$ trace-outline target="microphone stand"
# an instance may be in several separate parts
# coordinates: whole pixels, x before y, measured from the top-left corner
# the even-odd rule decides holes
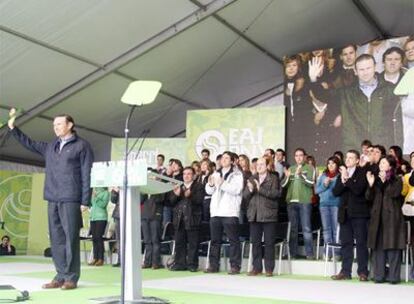
[[[125,302],[125,252],[126,246],[125,242],[126,238],[125,239],[126,229],[126,204],[127,198],[128,176],[128,170],[129,138],[129,123],[133,113],[137,106],[133,105],[131,108],[129,113],[125,122],[124,136],[125,142],[124,169],[123,188],[123,199],[122,204],[124,204],[122,209],[123,213],[121,218],[123,219],[121,223],[122,224],[121,242],[121,278],[122,276],[121,285],[121,297],[120,299],[122,304],[126,303]]]

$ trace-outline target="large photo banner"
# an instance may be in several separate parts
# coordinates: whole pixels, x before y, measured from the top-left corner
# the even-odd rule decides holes
[[[207,148],[210,152],[210,159],[215,160],[216,156],[227,150],[240,154],[244,154],[251,158],[262,156],[266,148],[284,148],[285,142],[285,109],[282,105],[277,107],[265,107],[234,109],[196,110],[187,112],[187,124],[186,131],[188,148],[187,153],[187,160],[191,161],[200,159],[202,150]]]
[[[146,138],[137,158],[137,155],[141,139],[136,145],[129,155],[129,159],[145,159],[148,167],[156,167],[157,155],[162,153],[165,157],[165,161],[164,165],[167,165],[169,159],[173,158],[181,160],[185,164],[186,151],[187,147],[185,138]],[[125,140],[122,138],[112,138],[111,156],[111,160],[115,161],[124,159]],[[130,144],[134,143],[136,139],[134,138],[129,139]]]
[[[376,40],[364,45],[349,44],[337,49],[321,49],[285,57],[284,62],[285,81],[284,86],[284,103],[286,107],[286,140],[288,155],[292,155],[295,148],[302,147],[310,154],[315,156],[319,163],[323,162],[337,150],[345,152],[350,149],[360,150],[362,141],[368,140],[375,144],[383,145],[387,149],[394,144],[400,146],[405,154],[411,153],[414,149],[412,137],[414,124],[414,106],[412,97],[398,95],[393,92],[409,69],[414,67],[414,36],[381,40]]]

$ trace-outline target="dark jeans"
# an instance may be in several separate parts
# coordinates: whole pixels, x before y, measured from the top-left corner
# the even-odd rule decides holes
[[[204,222],[209,222],[210,218],[210,206],[211,198],[205,198],[203,202],[203,218],[202,218]]]
[[[210,268],[214,270],[219,270],[220,255],[220,251],[223,238],[223,230],[229,240],[230,247],[229,250],[229,254],[230,264],[232,268],[240,270],[241,266],[241,252],[239,236],[239,221],[238,217],[210,217],[210,223],[211,243],[209,261],[210,259]]]
[[[179,227],[175,227],[175,257],[174,262],[175,266],[179,268],[183,268],[198,269],[198,262],[199,264],[198,255],[199,241],[200,229],[195,229],[187,230],[185,229],[183,221],[180,221]]]
[[[287,204],[288,216],[289,220],[291,223],[291,231],[289,243],[290,251],[292,256],[295,257],[298,255],[298,236],[299,222],[301,225],[305,247],[305,252],[306,256],[313,257],[313,243],[311,222],[312,206],[310,203],[297,203],[293,202]]]
[[[164,227],[168,222],[172,222],[173,218],[173,208],[168,206],[164,206],[163,209],[163,217],[162,226]]]
[[[161,219],[155,219],[151,220],[147,219],[142,219],[141,224],[145,247],[144,265],[148,266],[155,265],[157,266],[161,264],[160,247],[161,249]]]
[[[275,264],[275,236],[276,222],[269,222],[265,223],[261,222],[250,222],[250,235],[252,244],[253,266],[254,271],[262,272],[262,260],[263,256],[262,245],[262,235],[264,242],[264,252],[265,272],[273,272]]]
[[[107,221],[91,221],[90,224],[90,231],[92,236],[93,246],[93,255],[95,260],[101,259],[102,261],[104,258],[104,247],[103,234],[104,234],[107,223]]]
[[[82,222],[80,207],[80,203],[64,203],[48,202],[48,219],[50,240],[53,260],[57,273],[54,280],[61,282],[65,281],[78,282],[80,275],[80,245],[79,234]]]
[[[340,236],[341,246],[342,264],[342,268],[341,272],[350,277],[352,272],[353,255],[354,239],[356,243],[357,261],[358,267],[357,271],[358,275],[365,274],[363,275],[368,275],[368,251],[367,244],[368,222],[368,218],[347,218],[344,224],[340,224]]]

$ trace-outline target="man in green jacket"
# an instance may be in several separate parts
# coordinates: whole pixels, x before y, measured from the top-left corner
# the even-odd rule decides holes
[[[314,169],[305,162],[306,153],[303,148],[296,148],[294,156],[296,164],[285,170],[285,176],[282,182],[282,187],[287,187],[287,194],[286,198],[288,213],[288,217],[291,224],[291,231],[289,243],[290,251],[292,257],[296,257],[298,254],[298,226],[300,221],[304,238],[305,246],[305,252],[307,259],[314,259],[313,248],[313,244],[311,224],[312,204],[311,206],[312,189],[314,182]]]
[[[367,138],[374,142],[388,147],[392,145],[402,145],[402,124],[401,107],[399,98],[393,94],[392,88],[389,84],[378,77],[375,72],[375,60],[372,55],[362,54],[356,60],[355,64],[358,81],[352,86],[343,89],[340,100],[341,106],[342,123],[343,145],[343,150],[357,149],[362,141]]]

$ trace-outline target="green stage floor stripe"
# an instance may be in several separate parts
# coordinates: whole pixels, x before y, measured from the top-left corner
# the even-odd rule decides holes
[[[171,291],[152,289],[144,289],[143,292],[144,296],[151,296],[169,300],[171,304],[210,304],[214,303],[221,304],[291,304],[298,304],[317,303],[319,302],[292,301],[273,299],[267,299],[255,297],[241,297],[203,293],[199,293],[175,291]],[[56,290],[32,292],[30,295],[31,297],[30,304],[54,304],[58,303],[63,304],[87,304],[96,303],[89,300],[91,298],[119,295],[120,291],[119,287],[109,286],[90,286],[86,287],[81,287],[75,290],[67,291]]]

